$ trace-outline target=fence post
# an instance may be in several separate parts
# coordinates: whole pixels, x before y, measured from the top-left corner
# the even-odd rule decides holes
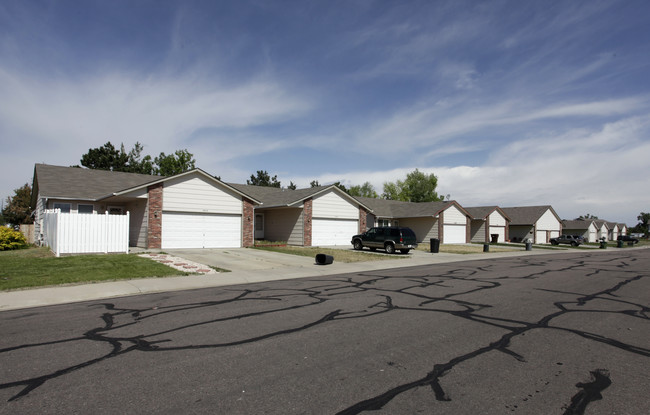
[[[110,220],[108,209],[105,213],[105,219],[104,224],[105,222],[104,228],[104,232],[105,232],[103,240],[104,248],[104,253],[108,253],[109,237],[110,229],[109,222],[109,218]]]
[[[61,210],[56,208],[55,212],[56,222],[55,220],[56,228],[56,257],[60,257],[60,241],[61,237],[60,232],[60,218]]]
[[[126,245],[125,249],[125,253],[128,254],[129,252],[129,241],[130,237],[129,233],[130,221],[130,213],[128,210],[126,213],[126,220],[124,228],[125,228]]]

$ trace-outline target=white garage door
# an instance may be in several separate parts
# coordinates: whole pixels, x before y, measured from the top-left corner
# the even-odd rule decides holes
[[[358,220],[326,219],[313,219],[312,224],[312,245],[315,246],[342,245],[349,245],[353,236],[359,233],[358,230]]]
[[[536,236],[535,243],[540,244],[548,243],[546,241],[547,235],[546,231],[538,231],[540,230],[536,231]]]
[[[228,248],[241,247],[241,217],[237,215],[204,214],[171,212],[163,212],[162,221],[162,241],[161,245],[162,249],[185,248]]]
[[[498,240],[499,243],[505,242],[505,227],[499,227],[493,226],[495,227],[490,227],[489,230],[490,235],[497,234],[499,235]],[[490,236],[490,240],[491,240],[491,236]]]
[[[449,244],[458,243],[467,243],[466,236],[466,225],[444,225],[443,234],[443,243]]]

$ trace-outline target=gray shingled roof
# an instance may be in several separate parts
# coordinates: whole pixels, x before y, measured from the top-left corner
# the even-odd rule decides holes
[[[284,189],[273,187],[249,185],[232,183],[228,183],[228,185],[243,193],[247,194],[263,203],[263,207],[289,206],[299,202],[325,189],[325,187],[316,187],[312,188],[291,190],[292,189]]]
[[[87,200],[98,200],[116,192],[159,180],[161,176],[145,175],[139,174],[57,166],[36,163],[34,177],[35,195],[37,191],[42,197]]]
[[[501,208],[504,212],[511,220],[510,225],[533,225],[549,208],[553,212],[552,206],[548,205],[542,206],[534,206],[512,207],[507,207]]]
[[[427,202],[417,203],[362,197],[354,197],[364,205],[372,209],[375,216],[382,217],[400,218],[423,217],[430,217],[438,215],[442,211],[452,205],[459,207],[454,201],[436,202]]]
[[[485,219],[496,210],[499,210],[501,214],[506,215],[506,219],[510,219],[505,213],[502,209],[497,206],[482,206],[478,207],[463,207],[471,215],[473,219]]]
[[[592,222],[591,220],[563,220],[562,222],[564,230],[565,229],[584,229],[584,230],[588,229]]]

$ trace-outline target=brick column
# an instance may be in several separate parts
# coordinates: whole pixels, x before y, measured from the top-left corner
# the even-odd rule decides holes
[[[253,202],[243,197],[243,206],[242,229],[242,247],[250,247],[254,246],[254,206]]]
[[[148,187],[148,216],[147,239],[147,248],[156,249],[161,249],[161,243],[162,219],[163,197],[163,184],[159,183]]]
[[[312,214],[313,200],[309,199],[304,201],[303,216],[303,246],[312,246]]]
[[[444,212],[439,213],[438,226],[438,239],[440,240],[440,244],[444,243]]]
[[[359,233],[364,233],[367,229],[367,216],[368,212],[363,208],[359,206]]]

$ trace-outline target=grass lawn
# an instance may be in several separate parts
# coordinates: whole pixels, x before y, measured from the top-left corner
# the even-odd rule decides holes
[[[483,253],[483,244],[441,244],[439,248],[439,253],[466,254],[470,254]],[[497,245],[490,244],[489,252],[485,253],[487,254],[495,252],[510,252],[523,250],[524,246],[519,246]],[[418,245],[418,250],[426,252],[430,252],[430,245],[428,244],[422,243]]]
[[[367,250],[361,251],[356,251],[339,249],[290,246],[257,246],[253,249],[265,250],[274,252],[304,256],[315,258],[317,254],[324,254],[332,256],[336,262],[348,263],[359,262],[383,260],[400,259],[410,258],[409,256],[400,254],[389,255],[381,252],[374,253]]]
[[[87,255],[67,256],[57,258],[46,248],[31,248],[22,250],[6,251],[0,251],[0,290],[9,290],[14,289],[65,284],[93,282],[152,277],[162,277],[176,275],[189,275],[167,266],[145,258],[130,254]]]

